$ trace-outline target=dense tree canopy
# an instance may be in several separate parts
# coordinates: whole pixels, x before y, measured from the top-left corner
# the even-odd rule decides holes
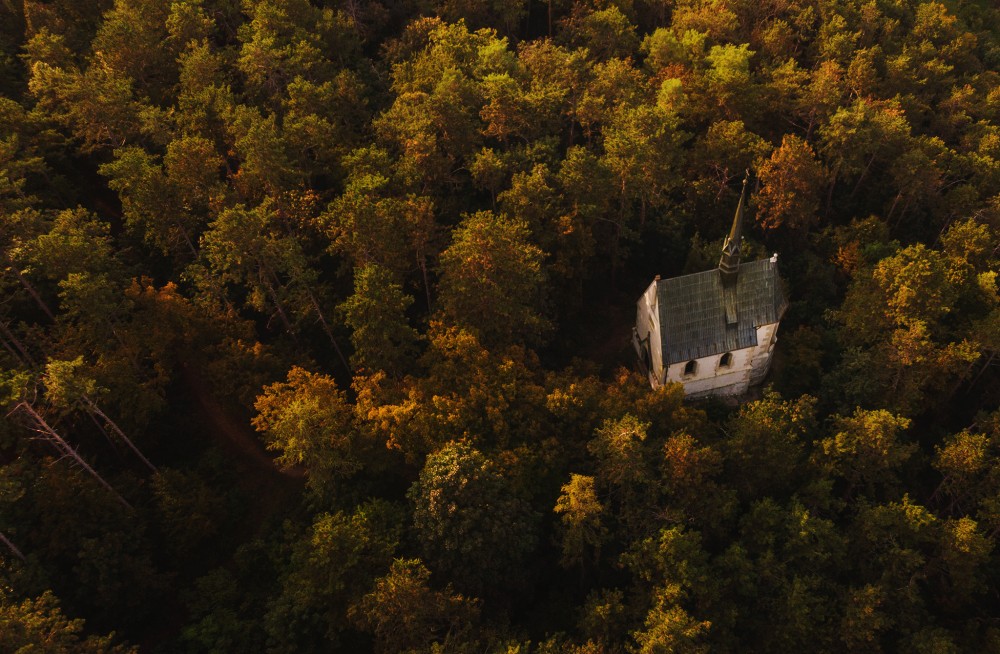
[[[792,0],[770,4],[725,0],[381,0],[26,0],[0,3],[0,411],[0,650],[43,652],[553,652],[1000,651],[1000,463],[1000,9],[972,0]],[[635,369],[629,338],[635,300],[651,280],[714,267],[747,170],[751,178],[744,258],[778,254],[790,299],[768,384],[736,402],[687,402],[677,384],[652,391]]]

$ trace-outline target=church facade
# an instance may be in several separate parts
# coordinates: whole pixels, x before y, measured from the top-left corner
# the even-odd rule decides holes
[[[663,280],[657,276],[639,299],[633,341],[642,368],[647,374],[651,387],[656,388],[668,382],[681,382],[688,397],[697,398],[713,395],[730,396],[744,394],[748,388],[761,382],[769,370],[780,321],[787,307],[787,301],[778,271],[776,254],[770,258],[744,263],[740,261],[741,232],[745,209],[746,180],[718,268],[689,275]]]

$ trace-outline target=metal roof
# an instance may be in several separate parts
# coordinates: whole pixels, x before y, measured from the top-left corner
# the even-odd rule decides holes
[[[664,364],[669,364],[736,350],[757,345],[756,330],[759,326],[778,322],[787,307],[787,302],[777,269],[777,258],[747,262],[740,265],[735,287],[724,289],[719,270],[715,269],[657,282],[657,300],[661,329]],[[727,321],[727,294],[731,310],[735,298],[736,318],[734,322]]]

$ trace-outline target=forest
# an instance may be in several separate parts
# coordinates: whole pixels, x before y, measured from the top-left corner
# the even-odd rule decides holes
[[[632,654],[728,652],[1000,652],[1000,92],[1000,5],[982,0],[0,0],[0,651],[63,654],[357,652],[361,653]],[[766,384],[739,402],[686,400],[678,383],[651,390],[630,345],[636,300],[651,281],[716,267],[747,170],[751,172],[743,260],[778,255],[789,302]]]

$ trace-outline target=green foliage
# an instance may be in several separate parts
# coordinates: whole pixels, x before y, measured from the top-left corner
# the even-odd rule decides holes
[[[84,71],[78,70],[75,66],[67,69],[40,61],[33,64],[28,87],[37,101],[39,109],[70,131],[84,153],[120,146],[138,134],[139,127],[137,118],[142,110],[142,104],[135,99],[132,80],[114,69],[95,63]]]
[[[84,621],[80,619],[69,619],[62,612],[57,598],[49,591],[36,598],[17,602],[5,595],[0,606],[0,647],[9,652],[37,652],[44,654],[78,653],[83,654],[125,654],[138,651],[138,649],[114,643],[114,634],[103,637],[83,634]]]
[[[494,593],[496,588],[510,587],[523,581],[522,573],[525,557],[536,544],[536,516],[524,500],[517,496],[508,478],[503,475],[496,464],[481,452],[463,443],[450,443],[428,458],[418,480],[406,494],[414,506],[414,527],[424,555],[431,568],[454,582],[457,587],[477,594]]]
[[[345,323],[354,330],[351,339],[354,350],[351,359],[353,367],[377,371],[382,370],[398,374],[404,370],[415,355],[419,334],[407,324],[406,311],[414,300],[403,293],[402,288],[394,282],[389,271],[375,264],[370,264],[356,270],[354,284],[355,292],[338,308],[345,318]]]
[[[330,492],[340,480],[347,478],[362,467],[369,445],[354,429],[351,410],[342,391],[338,389],[336,382],[328,376],[293,367],[288,373],[287,382],[279,382],[265,387],[255,403],[257,415],[252,421],[253,426],[263,434],[267,448],[281,452],[276,461],[285,468],[304,467],[309,477],[310,484],[315,490]]]
[[[466,645],[462,642],[471,636],[471,628],[478,617],[478,603],[453,592],[450,588],[438,592],[429,586],[430,572],[419,560],[396,559],[393,563],[389,574],[376,580],[373,590],[362,598],[359,604],[351,609],[352,614],[361,627],[370,632],[375,638],[375,651],[387,653],[424,651],[431,643],[439,643],[441,647],[456,651]]]
[[[169,544],[169,549],[180,556],[195,555],[209,543],[218,538],[221,530],[227,528],[226,507],[225,500],[199,476],[178,470],[160,469],[153,479],[160,529]]]
[[[587,446],[589,452],[596,460],[598,475],[603,486],[622,494],[627,502],[649,481],[650,473],[644,456],[645,450],[644,444],[650,424],[641,422],[634,415],[627,415],[617,420],[607,420],[595,433],[595,437]]]
[[[761,166],[759,174],[764,189],[754,199],[758,212],[758,220],[763,228],[772,229],[784,226],[790,229],[808,229],[816,220],[815,215],[819,208],[820,193],[826,176],[810,145],[793,135],[785,135],[780,146],[772,153],[770,159]]]
[[[946,400],[956,378],[960,380],[972,370],[972,366],[979,357],[977,338],[981,338],[987,348],[991,347],[989,319],[971,328],[953,316],[961,297],[974,298],[972,315],[980,315],[996,306],[998,301],[991,267],[979,258],[981,239],[991,233],[987,227],[964,221],[951,226],[944,237],[945,250],[930,250],[920,243],[902,249],[878,261],[873,268],[865,267],[859,270],[837,317],[845,326],[842,338],[847,344],[869,346],[862,356],[869,356],[878,370],[874,378],[881,387],[891,389],[895,397],[891,406],[910,412],[929,399],[934,403],[933,391],[938,394],[937,401]],[[965,244],[960,249],[953,245],[957,240]],[[852,398],[855,390],[845,384]]]
[[[523,222],[490,212],[483,211],[466,216],[453,233],[452,243],[441,255],[440,303],[442,316],[447,323],[471,330],[487,344],[536,343],[545,339],[550,325],[541,312],[545,292],[541,250],[529,242],[527,225]]]
[[[326,650],[338,642],[342,632],[348,628],[346,613],[349,604],[369,589],[374,579],[385,574],[390,568],[400,535],[401,528],[399,510],[384,502],[371,502],[357,507],[353,513],[319,514],[303,536],[293,544],[290,563],[281,580],[281,590],[270,602],[264,621],[267,629],[269,651],[303,651]]]
[[[184,252],[183,256],[196,255],[195,246],[213,195],[219,193],[219,170],[221,163],[211,142],[201,137],[189,136],[174,140],[169,145],[162,165],[141,148],[133,146],[115,150],[115,160],[100,167],[101,174],[109,178],[109,187],[120,194],[127,223],[151,245],[167,253]]]
[[[576,563],[582,563],[591,557],[588,552],[592,551],[594,560],[599,559],[602,542],[606,537],[606,530],[602,524],[602,513],[604,509],[597,496],[594,485],[594,477],[572,474],[569,482],[562,487],[561,494],[555,505],[555,512],[560,515],[564,531],[562,539],[562,563],[567,566]]]
[[[801,477],[805,448],[804,438],[815,430],[815,398],[805,395],[796,400],[783,400],[777,393],[771,392],[762,399],[744,405],[730,421],[727,438],[723,443],[723,451],[731,467],[732,483],[750,496],[761,496],[788,491],[796,486]]]
[[[655,605],[646,618],[646,630],[635,632],[634,637],[638,646],[637,651],[643,654],[662,654],[671,653],[698,654],[710,651],[705,637],[711,626],[710,622],[696,620],[677,604],[678,588],[668,587],[655,593]]]
[[[879,488],[892,488],[897,482],[897,475],[900,469],[917,450],[916,444],[899,442],[898,434],[909,427],[910,420],[892,414],[885,410],[869,411],[858,409],[851,417],[837,416],[834,420],[834,435],[822,440],[817,455],[820,465],[846,482],[848,495],[859,492],[869,497],[876,496]]]
[[[237,650],[250,653],[263,652],[265,639],[259,618],[260,610],[241,591],[238,579],[226,570],[217,569],[196,580],[190,592],[191,598],[189,608],[193,618],[181,633],[180,642],[192,648],[210,651],[226,651]],[[244,617],[251,613],[255,616],[252,620]]]
[[[616,57],[624,59],[637,50],[638,39],[635,33],[635,27],[619,7],[612,4],[606,8],[594,10],[583,15],[574,16],[566,33],[571,34],[574,42],[578,45],[586,48],[593,57],[600,60]]]
[[[332,241],[332,249],[349,257],[357,267],[373,264],[392,270],[402,277],[418,266],[426,276],[426,258],[431,254],[435,229],[433,203],[429,198],[414,194],[398,197],[392,194],[388,156],[385,151],[370,147],[353,151],[344,161],[348,171],[348,183],[344,193],[332,202],[322,218],[326,224]]]
[[[33,479],[12,501],[6,502],[3,529],[15,539],[18,547],[32,557],[47,562],[48,575],[33,582],[52,589],[71,607],[83,607],[92,623],[121,625],[123,629],[133,628],[151,615],[162,598],[169,579],[154,563],[148,528],[90,475],[63,460],[58,461],[47,458],[32,464],[25,463],[7,471],[20,479]],[[5,568],[13,562],[5,560]]]
[[[310,2],[306,0],[29,0],[0,2],[0,394],[7,418],[0,432],[0,650],[129,652],[105,634],[113,629],[154,651],[350,652],[995,651],[1000,482],[998,231],[1000,216],[1000,10],[983,2],[753,3],[718,0]],[[714,267],[745,170],[751,170],[744,258],[777,251],[790,300],[773,362],[777,392],[693,405],[676,384],[653,391],[630,367],[629,327],[636,297],[652,278]],[[54,432],[92,469],[93,476],[52,457]],[[139,446],[158,467],[139,464]]]
[[[227,302],[226,285],[232,285],[245,292],[247,306],[278,319],[287,332],[294,332],[301,318],[319,309],[314,293],[315,275],[300,241],[282,222],[278,207],[269,200],[253,208],[240,205],[222,212],[203,235],[200,250],[201,260],[191,268],[191,274],[205,293]]]
[[[96,381],[80,374],[79,369],[84,366],[82,355],[71,361],[49,361],[46,365],[46,372],[44,378],[47,399],[52,403],[65,409],[71,408],[86,395],[94,395],[97,390]]]

